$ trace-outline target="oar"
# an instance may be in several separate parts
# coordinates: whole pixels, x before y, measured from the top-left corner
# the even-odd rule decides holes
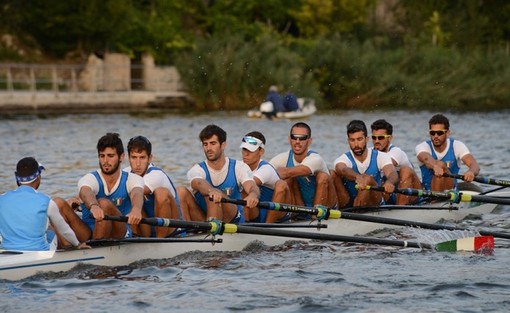
[[[258,207],[264,209],[289,212],[296,213],[301,213],[315,215],[319,221],[324,219],[328,219],[330,218],[334,219],[340,217],[340,210],[332,210],[327,208],[323,206],[313,207],[308,207],[272,202],[259,202]],[[221,202],[227,203],[231,203],[239,205],[247,205],[245,200],[222,198]]]
[[[473,195],[466,193],[455,191],[441,192],[418,189],[408,188],[403,188],[401,189],[397,188],[393,192],[413,196],[422,196],[433,197],[439,199],[447,200],[454,203],[465,202],[475,202],[488,203],[508,205],[510,204],[510,199],[494,197],[487,196]],[[366,186],[366,190],[371,190],[384,192],[384,187],[380,186]]]
[[[316,223],[317,224],[306,224],[284,223],[257,223],[253,222],[255,223],[245,223],[242,225],[247,226],[257,227],[268,228],[305,228],[316,229],[327,228],[328,226],[329,225]]]
[[[216,224],[218,223],[207,222],[187,221],[171,219],[163,218],[142,218],[140,223],[155,226],[163,227],[180,228],[184,228],[194,230],[205,231],[209,231],[213,234],[223,233],[223,230],[216,228],[221,225]],[[128,216],[111,216],[105,215],[103,219],[113,221],[122,222],[126,223],[128,220]]]
[[[482,235],[497,237],[501,238],[510,239],[510,233],[495,232],[473,229],[464,228],[452,226],[436,224],[405,220],[375,216],[371,215],[354,213],[329,209],[330,213],[329,218],[336,219],[346,219],[359,221],[402,226],[424,228],[422,229],[444,230],[476,231]],[[314,212],[319,210],[316,208],[305,207],[279,203],[271,202],[259,202],[258,207],[273,210],[277,210],[286,211],[291,208],[292,212],[301,213],[307,213],[314,214]],[[225,199],[227,198],[221,200],[224,202],[235,203],[240,205],[245,204],[244,200]]]
[[[218,238],[204,238],[206,239],[179,237],[160,238],[146,237],[132,237],[134,238],[129,238],[113,239],[109,238],[103,239],[92,239],[87,241],[87,244],[94,246],[103,245],[108,244],[108,245],[128,242],[131,243],[211,243],[213,244],[218,243],[222,243],[224,239]]]
[[[497,179],[489,178],[490,177],[475,176],[473,180],[473,181],[485,184],[502,186],[506,187],[510,187],[510,181],[506,180]],[[458,179],[465,180],[463,175],[455,174],[444,173],[443,176],[446,177],[454,178]]]
[[[478,252],[485,249],[489,250],[494,248],[494,237],[490,236],[485,236],[466,238],[460,239],[463,241],[453,240],[436,244],[424,243],[409,241],[395,240],[365,237],[336,235],[332,234],[316,233],[275,229],[263,228],[223,223],[218,221],[202,222],[196,222],[178,221],[165,218],[143,218],[140,223],[163,227],[186,227],[185,224],[191,225],[197,223],[194,227],[198,227],[202,230],[210,229],[211,234],[217,235],[216,229],[222,231],[218,234],[229,233],[239,233],[296,238],[358,243],[405,247],[428,249],[433,249],[439,251],[473,251]],[[105,219],[122,222],[127,222],[128,218],[125,216],[105,216]]]
[[[450,211],[455,210],[455,211],[460,209],[456,206],[436,206],[416,205],[381,205],[377,206],[359,206],[344,208],[340,211],[344,212],[348,211],[365,210],[373,211],[384,210],[446,210]]]

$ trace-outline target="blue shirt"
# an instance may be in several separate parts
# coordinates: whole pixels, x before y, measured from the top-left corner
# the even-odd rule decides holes
[[[121,170],[121,176],[119,184],[116,190],[111,193],[110,195],[106,195],[105,191],[105,187],[99,173],[96,171],[92,172],[99,185],[99,191],[96,196],[97,199],[104,198],[109,200],[118,208],[122,215],[126,215],[130,213],[132,205],[131,201],[127,187],[127,181],[129,173]],[[92,230],[94,229],[95,221],[89,209],[82,203],[82,219],[90,228]]]
[[[50,246],[47,239],[46,234],[48,222],[48,205],[50,201],[50,197],[42,193],[37,192],[33,187],[22,185],[15,190],[10,191],[0,196],[0,234],[3,239],[2,245],[4,249],[37,251],[48,250]]]
[[[155,203],[154,194],[149,194],[144,197],[144,202],[143,207],[148,217],[155,217],[154,208],[155,210]],[[175,196],[175,201],[176,201],[179,212],[180,219],[182,220],[183,218],[182,212],[180,206],[180,202],[174,185],[172,181],[165,172],[161,169],[157,167],[152,165],[147,170],[146,174],[147,174],[153,171],[160,171],[164,173],[168,180],[174,192]]]
[[[313,206],[314,199],[316,190],[316,178],[313,174],[308,176],[300,176],[296,178],[299,187],[300,193],[303,199],[305,206]],[[294,152],[290,149],[289,156],[287,162],[286,167],[290,168],[295,166],[293,161],[294,157]],[[307,153],[307,157],[311,154],[316,152],[309,150]]]
[[[283,100],[281,96],[278,92],[274,91],[269,91],[267,95],[266,96],[266,101],[269,101],[273,103],[273,108],[274,112],[281,112],[285,111],[285,108],[283,104]]]
[[[378,167],[377,162],[378,150],[373,149],[370,157],[370,163],[367,169],[364,174],[371,175],[379,186],[382,182],[381,172]],[[355,188],[356,182],[345,179],[343,182],[344,186],[345,186],[350,197],[348,206],[352,206],[354,199],[358,195],[358,190]],[[353,155],[350,150],[346,155],[352,163],[352,168],[356,173],[361,174],[358,168]]]
[[[235,199],[241,199],[241,192],[237,180],[235,173],[235,166],[237,161],[233,159],[228,158],[229,162],[228,171],[227,175],[225,179],[222,183],[218,185],[214,185],[210,176],[210,173],[206,164],[205,161],[199,163],[199,166],[205,171],[206,175],[206,179],[213,187],[222,191],[226,195],[230,198]],[[207,213],[207,207],[204,196],[198,192],[194,195],[197,203],[204,213]],[[239,223],[244,223],[245,222],[243,206],[239,205],[237,207],[240,218]]]
[[[444,157],[440,161],[444,162],[451,173],[452,174],[458,174],[460,170],[459,165],[455,156],[454,149],[454,138],[448,138],[449,142],[449,147]],[[420,166],[422,177],[422,182],[426,190],[431,190],[431,185],[432,179],[434,175],[434,171],[432,169],[428,169],[424,164]],[[437,155],[434,150],[432,142],[430,140],[426,142],[430,148],[432,157],[436,160],[439,160]],[[457,187],[457,182],[455,179],[455,187]]]
[[[265,202],[272,201],[273,195],[275,190],[267,186],[262,185],[258,188],[260,188],[260,194],[259,201]],[[267,213],[268,213],[266,209],[259,208],[259,215],[255,218],[249,221],[252,222],[261,223],[265,223],[267,219]],[[262,166],[266,165],[270,166],[274,168],[270,163],[264,160],[261,160],[257,168],[258,169]]]

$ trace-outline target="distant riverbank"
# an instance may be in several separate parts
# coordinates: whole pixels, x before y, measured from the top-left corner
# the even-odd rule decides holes
[[[118,91],[82,92],[22,91],[6,91],[0,93],[0,114],[52,113],[63,113],[118,112],[133,112],[150,109],[182,109],[193,105],[193,101],[187,93],[176,91],[165,92],[161,91]]]

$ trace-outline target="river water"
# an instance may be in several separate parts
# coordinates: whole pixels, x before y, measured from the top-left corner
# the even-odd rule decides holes
[[[125,312],[222,312],[231,311],[264,312],[499,312],[510,310],[510,243],[497,238],[494,255],[455,254],[384,247],[324,242],[293,242],[277,247],[258,245],[240,253],[207,253],[193,252],[171,259],[143,263],[128,267],[106,268],[84,267],[62,274],[39,276],[16,282],[0,282],[0,310],[4,312],[48,311],[63,312],[110,312],[121,309]],[[111,131],[120,133],[125,143],[134,135],[146,135],[153,143],[154,162],[167,171],[177,185],[185,184],[187,169],[204,158],[197,135],[206,124],[215,123],[228,132],[227,156],[240,158],[239,144],[243,134],[253,130],[263,131],[267,139],[266,160],[288,148],[287,137],[293,121],[248,120],[240,111],[198,115],[152,114],[143,115],[101,114],[8,117],[0,119],[0,136],[3,147],[0,151],[0,192],[15,188],[14,169],[17,161],[24,156],[35,156],[46,168],[40,190],[55,197],[70,197],[77,192],[76,183],[80,177],[98,167],[95,145],[100,136]],[[312,128],[312,149],[320,153],[331,166],[335,158],[348,149],[345,131],[347,123],[354,118],[364,120],[368,127],[375,119],[384,118],[394,125],[394,143],[402,148],[414,160],[414,145],[428,138],[428,120],[435,112],[336,111],[318,114],[306,120]],[[481,165],[481,175],[503,179],[510,178],[510,147],[506,129],[510,111],[485,113],[449,113],[452,136],[466,143]],[[510,227],[508,207],[499,207],[492,214],[464,221],[461,226],[472,225],[489,227],[493,231],[505,231]],[[399,237],[399,232],[389,232],[387,237]],[[433,236],[427,231],[416,236]]]

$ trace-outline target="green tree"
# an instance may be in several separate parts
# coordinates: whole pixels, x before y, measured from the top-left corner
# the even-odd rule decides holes
[[[376,0],[302,0],[302,4],[299,8],[290,10],[290,13],[295,19],[300,32],[304,37],[313,38],[328,36],[339,33],[347,33],[351,32],[356,28],[366,24],[369,10],[374,4]]]

